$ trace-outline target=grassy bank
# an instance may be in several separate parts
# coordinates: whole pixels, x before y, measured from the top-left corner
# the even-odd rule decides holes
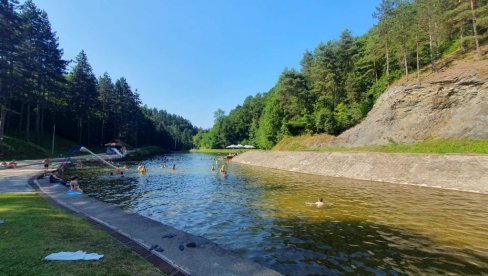
[[[18,160],[33,159],[43,159],[47,157],[53,158],[66,156],[72,146],[76,144],[75,142],[58,137],[55,138],[54,152],[51,151],[52,144],[52,137],[45,135],[41,140],[40,144],[29,142],[20,137],[14,136],[4,136],[4,140],[0,145],[0,160],[10,160],[14,159]],[[98,152],[100,151],[104,152],[104,147],[96,148],[90,147],[90,150]]]
[[[355,147],[348,148],[342,147],[326,147],[327,143],[332,139],[330,135],[304,135],[306,136],[292,137],[285,138],[276,145],[272,150],[303,151],[345,152],[358,151],[374,152],[397,153],[414,153],[437,154],[455,153],[464,154],[488,154],[488,139],[448,139],[428,140],[414,144],[395,144]]]
[[[4,136],[4,139],[2,143],[0,143],[0,160],[10,160],[14,159],[18,160],[27,159],[42,159],[48,157],[52,158],[56,157],[65,156],[71,148],[75,143],[71,141],[56,137],[54,151],[52,154],[51,147],[52,147],[51,142],[52,137],[44,137],[39,145],[33,142],[29,142],[20,138],[12,136]]]
[[[0,219],[5,220],[5,224],[0,225],[0,271],[6,275],[161,275],[157,269],[138,255],[103,231],[96,229],[83,219],[74,217],[52,206],[36,194],[0,194]],[[104,254],[104,258],[99,261],[44,261],[43,258],[51,253],[63,251],[76,251],[79,250]]]
[[[189,151],[193,153],[198,153],[217,154],[223,154],[238,153],[242,153],[249,150],[243,149],[193,149]]]
[[[397,153],[415,153],[438,154],[456,153],[463,154],[488,154],[488,139],[472,140],[456,140],[453,139],[449,140],[429,140],[414,144],[392,144],[376,146],[369,146],[350,148],[321,148],[320,151],[365,151],[374,152]]]

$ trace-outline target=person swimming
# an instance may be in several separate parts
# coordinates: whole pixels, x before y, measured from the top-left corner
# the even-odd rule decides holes
[[[215,171],[215,168],[212,164],[211,171]]]
[[[177,165],[173,164],[172,169],[174,171],[176,171],[176,166]]]
[[[315,201],[315,205],[318,207],[316,208],[320,208],[324,206],[323,198],[321,196],[316,203]]]
[[[328,203],[326,204],[321,196],[317,201],[318,202],[313,203],[309,202],[304,203],[308,206],[310,206],[314,205],[318,208],[321,208],[327,205],[328,206],[332,206],[332,204]]]

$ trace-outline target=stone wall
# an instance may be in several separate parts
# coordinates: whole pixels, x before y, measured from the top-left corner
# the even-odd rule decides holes
[[[233,158],[233,162],[289,171],[336,177],[417,185],[456,190],[483,193],[488,194],[488,155],[438,155],[416,154],[395,154],[360,152],[297,152],[275,151],[250,151]]]

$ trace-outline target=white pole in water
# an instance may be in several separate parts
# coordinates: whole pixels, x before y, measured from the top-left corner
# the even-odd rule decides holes
[[[85,147],[82,147],[81,146],[80,151],[84,150],[82,151],[86,151],[88,152],[99,159],[100,160],[106,164],[114,168],[115,169],[117,169],[114,165],[108,162],[96,154],[89,150]]]

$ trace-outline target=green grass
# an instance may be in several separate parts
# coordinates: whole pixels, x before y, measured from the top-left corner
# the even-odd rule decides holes
[[[104,232],[95,228],[83,219],[74,217],[50,205],[42,198],[36,194],[0,194],[0,219],[5,220],[5,224],[0,225],[0,274],[7,275],[160,275],[160,271],[131,250]],[[51,253],[63,251],[76,251],[79,250],[104,254],[103,260],[95,261],[44,261],[43,258]]]
[[[348,148],[321,148],[317,150],[322,151],[333,152],[356,151],[379,152],[392,153],[416,153],[439,154],[455,153],[464,154],[488,154],[488,139],[471,140],[465,139],[461,139],[457,140],[453,139],[447,140],[429,140],[414,144],[393,144],[373,146],[368,146]]]
[[[12,136],[4,136],[4,141],[0,145],[0,160],[9,160],[14,159],[18,160],[27,159],[40,159],[48,157],[57,157],[66,156],[71,147],[77,143],[58,137],[55,138],[55,143],[54,154],[51,154],[51,139],[53,138],[46,135],[41,139],[40,145],[33,142],[28,142],[22,139],[24,137]]]
[[[242,153],[249,150],[245,149],[193,149],[189,151],[195,153],[219,154],[223,154],[236,153]]]

